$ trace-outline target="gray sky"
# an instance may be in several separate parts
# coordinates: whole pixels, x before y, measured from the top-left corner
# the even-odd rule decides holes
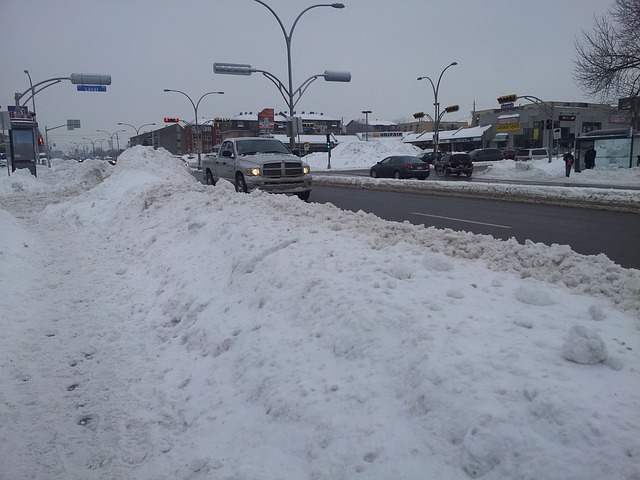
[[[272,73],[286,83],[287,75],[285,40],[276,20],[264,6],[249,0],[0,0],[1,35],[0,52],[0,109],[14,103],[14,94],[30,88],[25,69],[29,70],[34,83],[75,73],[107,73],[113,77],[106,93],[79,92],[68,80],[43,90],[36,97],[36,111],[42,129],[65,124],[67,119],[81,119],[82,128],[71,131],[61,128],[49,132],[50,141],[60,146],[86,138],[106,138],[95,130],[112,132],[126,128],[121,147],[133,129],[116,125],[121,121],[137,126],[152,122],[162,126],[164,116],[176,116],[192,121],[195,110],[184,95],[163,92],[164,87],[183,91],[196,101],[206,92],[223,90],[225,94],[204,97],[198,111],[200,117],[228,116],[268,108],[286,112],[286,105],[275,86],[260,74],[246,77],[213,74],[213,62],[247,63]],[[295,28],[292,44],[294,90],[310,76],[328,70],[348,70],[353,74],[351,83],[329,83],[320,79],[310,86],[297,106],[297,111],[313,111],[348,121],[363,117],[361,110],[371,110],[370,120],[409,120],[416,111],[433,114],[433,91],[428,81],[417,81],[418,76],[429,76],[436,82],[441,70],[455,60],[458,64],[445,72],[439,91],[440,106],[460,104],[460,112],[445,115],[447,121],[469,121],[473,109],[497,108],[496,97],[506,94],[533,95],[548,101],[592,101],[573,82],[576,37],[593,26],[594,15],[603,15],[612,3],[608,0],[343,0],[346,9],[316,8],[305,13]],[[305,8],[319,2],[311,0],[266,0],[289,30],[296,16]]]

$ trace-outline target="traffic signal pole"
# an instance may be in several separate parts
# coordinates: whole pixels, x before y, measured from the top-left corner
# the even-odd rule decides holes
[[[326,135],[326,145],[328,156],[328,162],[327,169],[331,170],[331,144],[330,135],[328,132]]]
[[[553,143],[554,105],[553,104],[549,104],[534,96],[530,95],[525,95],[519,96],[515,94],[512,94],[503,96],[497,98],[498,103],[502,105],[512,103],[518,99],[523,98],[539,106],[546,114],[548,118],[548,124],[545,124],[545,127],[548,131],[548,163],[552,163]]]

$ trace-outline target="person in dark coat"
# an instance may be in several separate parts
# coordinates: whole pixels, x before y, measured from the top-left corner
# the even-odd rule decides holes
[[[588,149],[585,154],[585,168],[590,169],[594,169],[595,165],[596,152],[592,144]]]
[[[574,157],[570,150],[564,154],[563,159],[565,163],[566,171],[566,177],[570,176],[571,169],[574,163]]]

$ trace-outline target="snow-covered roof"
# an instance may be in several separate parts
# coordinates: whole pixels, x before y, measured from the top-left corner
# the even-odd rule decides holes
[[[492,125],[487,125],[485,126],[479,126],[467,128],[463,128],[456,130],[448,130],[440,131],[439,137],[439,141],[443,143],[447,141],[481,137]],[[403,141],[406,143],[415,143],[433,141],[433,132],[423,132],[418,134],[410,134],[404,137]]]

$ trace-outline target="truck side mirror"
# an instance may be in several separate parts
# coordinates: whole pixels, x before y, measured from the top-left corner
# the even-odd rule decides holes
[[[231,158],[232,156],[232,152],[229,150],[225,150],[222,152],[222,156],[225,157]]]

